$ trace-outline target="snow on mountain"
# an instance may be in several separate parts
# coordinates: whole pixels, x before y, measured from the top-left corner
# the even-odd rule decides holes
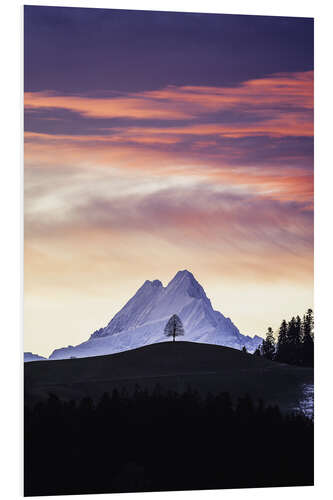
[[[41,356],[36,354],[34,354],[31,352],[24,352],[24,362],[39,361],[47,360],[47,358]]]
[[[70,346],[54,350],[49,359],[58,359],[74,357],[85,357],[108,354],[136,348],[149,344],[165,341],[164,327],[169,318],[174,314],[178,315],[183,323],[185,334],[183,340],[227,346],[240,349],[245,345],[249,352],[253,352],[263,340],[259,336],[251,337],[242,335],[230,319],[225,317],[219,312],[214,310],[202,287],[188,270],[178,272],[165,288],[159,280],[151,281],[147,280],[126,304],[112,319],[107,326],[93,333],[88,340],[76,346]]]

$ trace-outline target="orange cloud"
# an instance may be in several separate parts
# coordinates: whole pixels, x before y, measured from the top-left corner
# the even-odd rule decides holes
[[[252,169],[242,168],[236,169],[211,169],[205,174],[210,178],[221,184],[242,187],[255,192],[262,197],[280,200],[281,201],[291,201],[306,202],[308,208],[313,208],[313,176],[312,172],[308,172],[298,169],[254,168]]]
[[[76,95],[72,96],[63,96],[49,91],[25,93],[25,109],[52,108],[60,108],[77,112],[87,117],[109,118],[118,117],[161,119],[183,119],[201,115],[202,113],[228,109],[238,107],[243,113],[256,108],[256,112],[272,112],[277,105],[281,108],[286,106],[307,109],[313,109],[313,71],[282,75],[278,74],[267,78],[252,80],[246,82],[236,87],[202,87],[196,86],[168,87],[164,89],[111,97],[95,98]]]
[[[313,109],[313,71],[284,74],[277,74],[266,78],[250,80],[236,87],[201,87],[195,86],[169,87],[161,90],[145,92],[141,94],[144,97],[155,98],[161,100],[167,99],[171,101],[186,102],[200,106],[207,109],[226,108],[242,105],[260,108],[267,105],[272,107],[277,104],[281,106],[286,105],[310,109]]]
[[[301,108],[313,109],[313,71],[310,71],[302,73],[291,73],[287,75],[274,75],[271,77],[254,80],[250,80],[236,87],[197,87],[193,86],[175,87],[170,87],[157,91],[146,92],[141,95],[162,100],[165,99],[178,102],[186,102],[204,108],[208,110],[223,109],[242,106],[261,109],[263,106],[272,108],[277,105],[282,106],[286,105]]]
[[[288,136],[297,136],[313,137],[313,123],[311,118],[304,120],[304,116],[296,113],[289,113],[272,119],[268,119],[257,122],[243,124],[241,123],[224,125],[222,124],[202,124],[168,128],[147,128],[143,127],[137,128],[132,127],[128,128],[126,134],[128,138],[139,133],[145,134],[170,136],[177,135],[194,135],[199,136],[216,135],[221,137],[234,138],[257,136],[281,137]]]
[[[103,133],[88,135],[52,134],[26,131],[25,158],[26,166],[40,165],[54,167],[65,165],[92,169],[97,166],[117,168],[160,176],[189,175],[202,181],[228,185],[272,199],[305,201],[312,207],[313,189],[313,173],[302,167],[304,156],[290,156],[292,165],[288,165],[288,156],[284,156],[284,165],[270,167],[270,161],[246,168],[246,160],[235,146],[229,144],[218,145],[219,139],[240,139],[244,137],[265,136],[274,139],[300,136],[308,138],[313,137],[313,72],[278,75],[248,81],[236,87],[196,87],[192,86],[170,87],[160,90],[103,98],[92,98],[81,96],[60,96],[50,92],[25,93],[25,104],[28,109],[49,108],[63,108],[75,111],[85,116],[171,119],[175,120],[192,117],[188,124],[169,126],[118,126],[111,129],[103,128]],[[193,117],[224,109],[234,109],[241,114],[255,113],[253,118],[249,115],[245,121],[239,120],[227,124],[220,121],[200,123]]]
[[[157,107],[155,100],[148,99],[136,98],[136,96],[107,98],[95,98],[76,96],[63,96],[50,92],[42,91],[44,92],[25,92],[24,99],[25,109],[52,108],[56,108],[65,109],[79,113],[86,117],[101,118],[113,118],[126,117],[137,118],[172,119],[182,119],[192,117],[190,114],[170,108],[168,103],[159,102]]]

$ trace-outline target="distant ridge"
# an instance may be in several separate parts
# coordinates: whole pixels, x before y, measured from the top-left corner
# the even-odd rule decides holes
[[[47,358],[40,356],[31,352],[25,352],[24,355],[24,362],[39,361],[47,360]]]
[[[61,359],[73,357],[84,357],[97,356],[124,351],[151,344],[165,341],[163,330],[166,322],[172,314],[177,314],[183,322],[185,333],[184,340],[223,346],[227,346],[237,349],[242,349],[244,345],[249,352],[253,352],[262,342],[262,338],[258,336],[252,337],[242,335],[232,321],[221,313],[213,310],[211,303],[204,290],[189,270],[178,271],[165,288],[160,280],[146,280],[133,296],[125,305],[111,320],[106,327],[98,330],[92,334],[88,340],[76,346],[70,346],[54,350],[49,359]]]

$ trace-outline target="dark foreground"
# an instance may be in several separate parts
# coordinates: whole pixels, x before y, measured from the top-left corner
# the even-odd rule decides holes
[[[84,398],[78,402],[68,401],[63,402],[54,396],[39,402],[33,408],[25,407],[25,496],[72,494],[200,489],[237,488],[313,485],[313,422],[304,416],[281,413],[277,407],[270,406],[266,407],[246,396],[233,401],[228,394],[200,396],[189,389],[182,395],[156,387],[152,394],[137,387],[134,393],[120,393],[115,389],[111,395],[105,394],[96,405],[90,398]]]
[[[304,385],[313,384],[313,369],[294,366],[274,362],[233,349],[214,345],[178,341],[150,345],[129,351],[104,356],[85,358],[30,362],[25,364],[25,403],[31,407],[41,399],[46,399],[49,393],[55,394],[62,400],[80,400],[85,397],[91,397],[96,404],[104,392],[112,393],[114,389],[126,388],[131,394],[137,384],[151,392],[158,383],[164,388],[181,393],[185,391],[188,385],[198,390],[202,396],[212,393],[228,392],[236,397],[248,394],[255,400],[262,399],[271,405],[276,404],[284,411],[294,409],[303,398]]]

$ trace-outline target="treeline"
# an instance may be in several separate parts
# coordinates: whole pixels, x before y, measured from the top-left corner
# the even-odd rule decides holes
[[[190,388],[183,394],[163,391],[157,386],[152,394],[137,388],[133,395],[114,390],[112,395],[105,394],[96,405],[90,398],[83,398],[79,403],[62,401],[52,394],[46,402],[39,402],[33,409],[25,408],[25,496],[148,491],[288,486],[313,484],[313,421],[300,414],[282,414],[277,407],[266,406],[261,402],[255,403],[247,395],[234,402],[228,393],[203,398]]]
[[[302,366],[308,366],[313,367],[314,363],[314,321],[312,309],[308,309],[302,319],[298,316],[292,317],[290,321],[283,320],[277,334],[277,340],[271,327],[269,327],[264,340],[260,348],[255,351],[255,355],[261,355],[270,360]]]

